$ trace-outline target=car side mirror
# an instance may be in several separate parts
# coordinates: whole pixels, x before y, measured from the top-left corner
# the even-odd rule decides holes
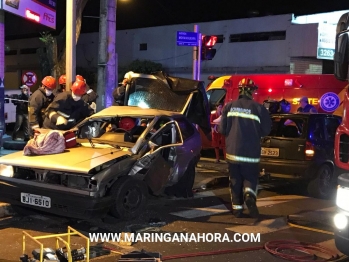
[[[348,36],[349,30],[347,29],[349,25],[349,18],[348,13],[342,15],[337,25],[337,30],[335,46],[334,65],[334,74],[337,79],[342,81],[346,81],[348,77],[348,71],[349,55],[348,57],[349,49],[349,38]]]

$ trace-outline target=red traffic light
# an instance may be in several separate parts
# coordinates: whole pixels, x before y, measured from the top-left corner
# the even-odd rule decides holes
[[[211,48],[216,44],[217,40],[217,36],[215,36],[203,35],[202,38],[202,45],[210,48],[211,46]]]

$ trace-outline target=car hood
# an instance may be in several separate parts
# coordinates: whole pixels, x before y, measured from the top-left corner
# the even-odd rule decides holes
[[[92,169],[102,164],[126,155],[131,155],[131,153],[122,149],[106,148],[75,147],[77,148],[71,148],[62,153],[50,155],[28,156],[24,156],[22,151],[7,155],[0,158],[0,164],[37,169],[44,169],[67,172],[80,173],[87,174]]]

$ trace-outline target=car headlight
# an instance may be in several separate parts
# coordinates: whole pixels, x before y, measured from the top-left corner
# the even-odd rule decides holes
[[[336,227],[340,230],[342,230],[346,228],[348,224],[348,220],[346,216],[344,214],[340,213],[339,213],[334,216],[334,223]]]
[[[11,177],[15,176],[14,175],[14,171],[12,166],[0,164],[0,176]]]
[[[349,188],[341,187],[339,186],[337,190],[337,194],[336,203],[338,207],[344,210],[349,212]]]

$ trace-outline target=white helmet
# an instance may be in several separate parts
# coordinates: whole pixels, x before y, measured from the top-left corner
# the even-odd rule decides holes
[[[131,71],[127,72],[124,76],[124,79],[126,79],[130,80],[132,76],[134,73],[133,71]]]
[[[19,88],[22,89],[28,89],[30,88],[26,85],[23,85]]]

